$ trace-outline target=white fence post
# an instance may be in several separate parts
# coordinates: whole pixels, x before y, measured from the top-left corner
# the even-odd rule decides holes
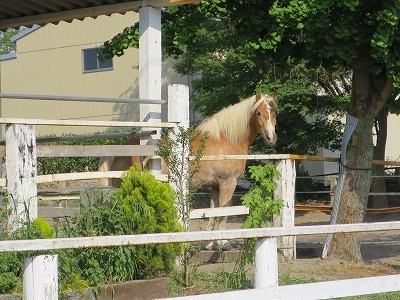
[[[255,277],[254,288],[259,289],[271,287],[278,286],[278,266],[277,243],[277,238],[263,238],[257,240],[255,247],[255,266],[254,275]]]
[[[37,169],[36,144],[35,127],[31,125],[20,125],[14,124],[6,126],[6,167],[7,185],[9,201],[9,206],[11,213],[8,224],[9,230],[14,231],[21,227],[24,223],[37,217],[37,187],[36,183]]]
[[[179,84],[168,85],[168,122],[174,122],[186,129],[189,127],[189,87],[185,85]]]
[[[58,300],[58,255],[41,255],[39,256],[30,257],[25,260],[23,279],[23,300]]]
[[[148,99],[161,100],[162,81],[161,79],[162,71],[161,28],[161,9],[148,6],[147,7],[144,0],[144,5],[139,10],[139,95],[141,99]],[[157,104],[140,104],[140,121],[149,122],[161,123],[161,105]],[[161,164],[160,159],[153,159],[149,161],[149,169],[156,173],[161,173]],[[159,133],[149,138],[147,137],[141,137],[140,145],[149,144],[156,144],[160,137]]]
[[[168,122],[175,122],[178,126],[183,127],[186,131],[189,127],[189,87],[181,84],[168,85]],[[185,222],[188,224],[183,224],[185,230],[189,228],[189,213],[186,198],[188,184],[187,180],[189,180],[189,169],[188,162],[186,158],[190,155],[188,146],[184,149],[175,149],[178,153],[178,158],[185,151],[182,162],[183,164],[182,168],[184,174],[181,174],[183,181],[179,179],[177,183],[173,180],[170,181],[171,186],[179,193],[183,192],[182,199],[184,203],[177,203],[177,207],[179,211],[180,222]],[[175,129],[175,134],[178,134],[178,128]],[[181,183],[181,187],[175,185]],[[181,148],[182,144],[177,146]],[[187,218],[183,217],[187,215]]]
[[[276,160],[275,165],[281,175],[280,179],[276,181],[276,188],[274,194],[274,199],[282,199],[284,202],[280,215],[275,217],[273,221],[274,227],[294,227],[295,211],[294,207],[295,201],[295,184],[296,174],[295,161],[290,159]],[[291,260],[296,258],[296,236],[288,236],[286,237],[280,237],[278,241],[278,247],[282,254],[284,260]]]

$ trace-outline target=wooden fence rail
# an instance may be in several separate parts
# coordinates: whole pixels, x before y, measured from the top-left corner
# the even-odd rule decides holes
[[[276,228],[204,232],[193,232],[146,235],[97,237],[66,239],[55,239],[32,241],[0,241],[0,251],[46,250],[83,247],[102,247],[122,245],[128,246],[145,244],[200,241],[217,239],[258,238],[256,253],[255,287],[261,289],[277,285],[277,248],[278,246],[286,259],[295,259],[295,236],[300,235],[321,234],[341,232],[350,232],[392,230],[400,230],[400,222],[372,224],[361,224],[309,227],[294,227],[295,178],[296,178],[295,160],[311,158],[287,154],[276,155],[254,155],[246,156],[236,155],[204,157],[203,160],[247,159],[268,160],[273,161],[281,175],[281,179],[276,182],[277,186],[274,195],[275,199],[284,199],[284,205],[280,216],[276,217],[273,222]],[[23,223],[28,215],[33,220],[37,215],[37,183],[58,181],[92,179],[104,177],[119,177],[122,172],[118,171],[104,173],[86,172],[75,174],[56,174],[36,176],[37,156],[108,156],[112,153],[119,156],[128,155],[136,155],[138,148],[130,146],[126,147],[110,147],[107,153],[101,151],[95,146],[81,146],[75,147],[67,146],[50,149],[45,147],[36,146],[35,125],[69,126],[89,126],[163,128],[176,128],[182,118],[177,117],[183,111],[174,106],[169,112],[176,112],[176,116],[169,116],[170,122],[162,123],[97,121],[63,120],[0,119],[0,124],[7,124],[6,135],[6,161],[7,183],[4,179],[0,180],[0,184],[7,184],[8,192],[12,206],[15,210],[10,218],[11,230],[15,230]],[[46,265],[45,269],[54,271],[47,278],[54,288],[54,278],[58,275],[54,266],[57,261],[56,257],[51,254],[31,259],[29,266]],[[188,99],[188,89],[177,89],[173,91],[177,102],[183,102]],[[33,279],[41,274],[35,274],[35,267],[25,268],[30,272],[26,277],[27,285],[31,285]],[[145,148],[142,147],[141,155],[154,153],[154,146]],[[201,211],[198,216],[210,216],[215,212]],[[243,207],[230,209],[245,212]],[[313,160],[324,160],[318,157]],[[332,158],[328,161],[338,161]],[[397,161],[389,164],[396,165]]]
[[[251,297],[251,299],[326,299],[330,298],[400,290],[400,275],[378,277],[352,281],[332,282],[304,285],[300,287],[286,286],[278,287],[277,237],[353,232],[362,232],[400,230],[400,221],[394,222],[307,226],[272,228],[243,229],[214,231],[183,232],[151,234],[66,238],[31,240],[20,240],[0,241],[0,252],[10,251],[51,250],[73,248],[83,248],[122,246],[127,246],[170,243],[202,241],[224,239],[232,239],[255,238],[259,239],[255,251],[255,288],[260,290],[239,291],[233,292],[191,297],[186,299],[241,299]],[[28,270],[29,274],[28,279],[38,277],[49,282],[42,283],[53,287],[58,277],[53,264],[57,264],[57,255],[48,255],[40,258],[40,264],[48,267]],[[298,293],[309,296],[284,298],[280,295],[295,295],[292,293]],[[350,284],[357,284],[356,288]]]

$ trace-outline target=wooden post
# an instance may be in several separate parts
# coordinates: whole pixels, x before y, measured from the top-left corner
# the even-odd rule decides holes
[[[67,182],[65,181],[60,181],[62,182],[58,182],[57,187],[58,185],[58,189],[64,189],[64,191],[67,187]],[[58,204],[59,208],[60,207],[66,208],[68,205],[67,200],[65,199],[61,199]]]
[[[175,122],[178,126],[183,127],[186,131],[189,127],[189,87],[184,85],[175,84],[168,86],[168,122]],[[182,160],[183,165],[182,167],[184,174],[179,174],[182,180],[170,180],[171,185],[177,193],[183,193],[182,198],[184,203],[177,203],[180,220],[183,224],[184,229],[189,229],[189,213],[186,198],[187,200],[189,173],[189,168],[187,158],[190,155],[188,146],[186,149],[181,149],[182,145],[178,145],[179,149],[175,149],[178,153],[178,157],[180,157],[184,151]],[[178,128],[176,128],[174,134],[178,134]],[[179,183],[184,186],[179,187]]]
[[[254,288],[259,289],[271,287],[278,286],[278,266],[277,243],[277,238],[265,238],[263,239],[258,239],[255,246],[255,272],[254,270],[255,277]]]
[[[189,126],[189,87],[185,85],[179,84],[168,85],[168,122],[178,123],[178,125],[184,127],[186,130]]]
[[[25,260],[23,278],[23,300],[58,300],[58,255],[41,255],[39,256],[30,257]]]
[[[334,196],[337,183],[337,178],[333,176],[331,176],[329,177],[330,181],[330,206],[334,207],[333,206],[334,202]]]
[[[7,184],[9,203],[9,209],[12,211],[8,223],[10,231],[14,231],[23,226],[26,222],[37,218],[37,187],[36,183],[37,169],[36,144],[35,128],[31,125],[14,124],[6,126],[6,164]]]
[[[280,180],[277,180],[274,195],[274,199],[282,199],[284,202],[280,215],[275,217],[273,221],[274,227],[294,227],[295,211],[294,207],[295,201],[295,182],[296,176],[295,161],[290,159],[282,159],[275,162],[276,169],[280,172],[281,176]],[[291,260],[296,258],[296,236],[289,236],[287,237],[282,237],[278,239],[278,248],[282,254],[284,260]]]
[[[148,6],[142,6],[139,11],[139,95],[141,99],[161,100],[161,91],[162,83],[161,79],[162,71],[161,30],[161,9]],[[161,105],[157,104],[140,104],[140,121],[144,121],[161,122]],[[151,137],[141,137],[141,145],[150,144],[156,144],[160,137],[160,133]],[[160,159],[153,159],[150,163],[150,169],[154,172],[161,173],[161,164]]]

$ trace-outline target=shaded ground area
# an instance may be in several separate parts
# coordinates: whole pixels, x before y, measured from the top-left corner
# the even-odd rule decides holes
[[[362,246],[361,246],[364,263],[350,263],[334,259],[321,259],[322,248],[325,241],[326,235],[321,235],[297,237],[298,259],[289,262],[279,261],[279,270],[280,276],[295,278],[300,278],[321,281],[385,275],[394,274],[400,274],[400,231],[387,231],[385,232],[378,232],[366,233],[362,235]],[[318,212],[301,212],[296,215],[295,223],[299,226],[318,225],[329,224],[330,218],[329,214]],[[229,262],[224,263],[218,262],[219,263],[200,262],[199,270],[212,271],[219,271],[222,267],[226,272],[234,267],[234,262],[237,257],[234,250],[233,253],[226,256],[231,258]],[[400,221],[400,214],[382,214],[380,215],[367,215],[365,221],[369,222]],[[241,224],[241,218],[235,217],[228,220],[228,229],[239,228]],[[202,228],[204,223],[197,221],[193,223],[193,229]]]
[[[390,231],[385,232],[374,232],[363,234],[361,247],[364,263],[358,264],[329,259],[323,260],[320,257],[326,236],[322,235],[299,237],[297,239],[297,259],[289,262],[279,261],[279,272],[281,277],[300,278],[319,281],[375,276],[394,274],[400,274],[400,231]],[[203,252],[201,257],[199,257],[198,270],[215,272],[232,270],[238,255],[238,250],[227,252],[225,262],[221,264],[220,253],[216,252]],[[297,212],[295,222],[299,226],[320,225],[329,224],[330,218],[330,214],[321,212]],[[365,222],[400,221],[400,214],[367,214]],[[243,221],[243,217],[229,217],[227,227],[229,229],[240,228]],[[192,221],[192,230],[206,230],[207,221],[200,220]],[[218,261],[216,264],[209,261]],[[249,273],[252,273],[250,266]]]

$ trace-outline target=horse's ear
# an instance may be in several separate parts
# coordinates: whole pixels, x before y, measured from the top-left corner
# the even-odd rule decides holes
[[[256,102],[260,100],[262,95],[260,91],[256,91]]]

